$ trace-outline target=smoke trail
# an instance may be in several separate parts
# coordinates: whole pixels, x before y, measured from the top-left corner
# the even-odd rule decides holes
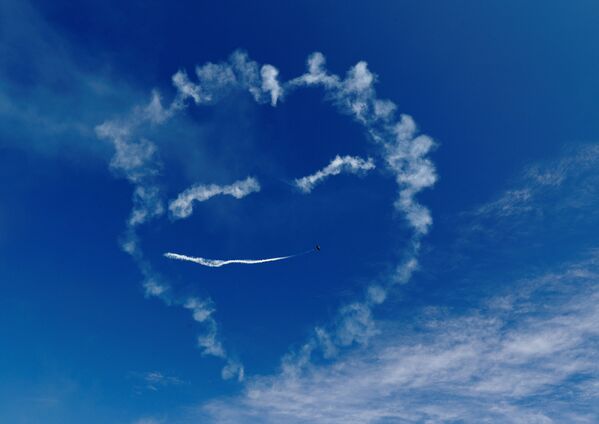
[[[297,254],[279,257],[260,259],[232,259],[228,260],[208,259],[200,257],[194,257],[168,252],[163,255],[170,259],[193,262],[208,267],[219,267],[231,264],[258,264],[279,261],[288,259],[312,252],[312,250]]]

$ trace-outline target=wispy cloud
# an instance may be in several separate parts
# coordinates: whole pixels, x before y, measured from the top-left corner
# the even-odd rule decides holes
[[[469,216],[482,216],[493,215],[499,217],[512,217],[530,212],[538,205],[542,205],[560,209],[581,207],[595,201],[594,191],[595,183],[599,178],[596,170],[599,163],[599,144],[587,144],[571,148],[565,152],[558,159],[540,162],[525,168],[515,179],[512,183],[514,187],[504,191],[496,198],[468,213]],[[560,197],[560,202],[548,202],[555,197]]]
[[[117,107],[134,93],[132,88],[120,81],[100,66],[90,67],[88,59],[82,59],[61,32],[52,27],[34,5],[27,1],[8,1],[0,2],[0,17],[2,24],[0,31],[0,55],[3,59],[0,63],[0,136],[3,146],[51,155],[76,156],[78,163],[88,161],[81,161],[82,156],[91,159],[102,151],[94,141],[94,125],[105,115],[106,111]]]
[[[274,66],[266,64],[261,66],[256,62],[250,59],[245,52],[239,50],[231,54],[228,61],[216,64],[209,62],[202,66],[196,67],[197,82],[193,82],[185,71],[181,70],[172,76],[172,80],[179,93],[178,104],[183,104],[186,99],[192,99],[194,103],[198,105],[214,103],[232,91],[236,90],[249,92],[258,103],[271,103],[272,106],[276,106],[278,100],[283,94],[283,89],[278,80],[278,71]]]
[[[333,102],[341,112],[351,115],[363,126],[370,138],[382,148],[383,155],[388,167],[394,174],[399,187],[399,196],[395,204],[396,208],[404,213],[409,223],[418,235],[426,234],[432,223],[430,212],[415,200],[415,196],[424,189],[433,185],[437,178],[434,166],[426,156],[434,145],[433,139],[425,135],[418,135],[417,127],[413,119],[408,115],[400,115],[399,119],[395,116],[396,106],[392,101],[378,98],[374,86],[377,77],[369,70],[366,62],[362,61],[350,68],[344,79],[325,70],[325,56],[317,52],[308,57],[307,73],[286,83],[287,90],[293,90],[305,86],[320,86],[324,88],[328,99]]]
[[[327,166],[313,174],[300,178],[295,180],[295,184],[305,193],[309,193],[318,184],[330,176],[337,175],[343,172],[356,174],[361,173],[365,173],[375,168],[374,162],[370,157],[366,160],[359,157],[345,156],[342,157],[337,155]]]
[[[194,320],[204,325],[204,333],[198,337],[197,343],[203,354],[219,357],[226,361],[222,374],[225,379],[235,377],[230,369],[235,369],[238,378],[243,379],[243,367],[237,360],[229,358],[218,337],[218,326],[212,315],[214,308],[206,306],[212,304],[209,299],[202,301],[195,297],[176,295],[168,282],[154,270],[150,263],[146,260],[139,242],[137,228],[164,214],[164,196],[158,181],[162,168],[156,144],[139,136],[140,130],[147,126],[164,124],[183,106],[178,97],[167,107],[163,107],[160,94],[153,90],[150,102],[146,105],[137,107],[128,115],[119,119],[106,121],[95,128],[99,138],[105,139],[112,143],[115,152],[110,164],[111,168],[116,174],[125,178],[133,185],[133,207],[126,224],[126,230],[121,240],[122,249],[133,257],[144,277],[143,285],[146,296],[159,298],[169,305],[178,305],[191,310]],[[229,194],[238,198],[243,196],[242,191],[260,188],[252,178],[228,187],[216,194]]]
[[[454,316],[433,309],[423,313],[422,325],[413,332],[388,328],[372,340],[370,347],[343,356],[328,364],[288,368],[275,375],[251,378],[241,396],[206,403],[203,409],[214,423],[292,423],[315,422],[322,423],[445,422],[458,420],[468,422],[511,422],[534,423],[569,422],[592,423],[599,417],[599,410],[592,401],[598,393],[591,383],[599,377],[599,331],[595,324],[599,318],[599,260],[592,258],[534,278],[517,282],[519,289],[483,302],[478,310],[468,315]]]
[[[156,390],[157,386],[175,386],[185,384],[182,380],[177,377],[166,375],[158,371],[153,371],[144,374],[144,380],[149,386],[152,390]]]
[[[276,106],[278,99],[283,95],[283,90],[277,79],[278,75],[278,70],[271,65],[265,65],[261,68],[262,84],[262,90],[267,93],[270,93],[271,101],[271,106]]]
[[[385,283],[368,287],[364,298],[341,308],[334,323],[324,327],[317,327],[313,335],[299,351],[287,356],[283,364],[306,364],[314,351],[319,350],[329,356],[340,347],[366,343],[377,331],[372,318],[372,308],[385,301],[388,292],[395,284],[407,282],[418,267],[418,255],[421,237],[427,234],[432,224],[432,217],[428,209],[416,201],[416,195],[425,188],[430,187],[436,182],[437,177],[434,165],[427,156],[435,144],[429,136],[419,133],[413,118],[406,114],[396,115],[397,107],[392,101],[378,98],[374,88],[377,78],[369,69],[366,62],[361,61],[349,69],[344,78],[329,72],[325,66],[325,56],[317,51],[308,58],[306,73],[286,83],[285,88],[290,92],[299,88],[316,86],[324,89],[326,98],[341,112],[351,116],[362,125],[367,135],[379,148],[388,170],[392,171],[399,188],[399,195],[394,204],[396,209],[402,212],[413,232],[412,240],[394,274],[387,279]]]
[[[244,368],[240,361],[228,355],[218,337],[218,326],[216,321],[213,316],[215,309],[213,302],[209,299],[202,299],[195,297],[188,297],[181,306],[192,311],[193,320],[203,324],[205,331],[197,339],[197,345],[201,350],[203,355],[215,356],[226,361],[225,365],[221,371],[222,378],[226,380],[235,378],[239,381],[243,381],[244,377]]]
[[[510,235],[520,237],[535,233],[541,225],[545,231],[557,231],[565,235],[577,232],[596,222],[599,216],[597,212],[599,193],[599,174],[597,170],[599,163],[599,144],[587,144],[570,148],[557,159],[538,162],[527,167],[510,181],[509,187],[487,202],[463,214],[465,231],[464,237],[471,237],[476,234],[494,239]],[[572,226],[575,221],[578,225]]]
[[[137,392],[148,391],[157,391],[163,388],[185,385],[186,382],[178,377],[166,374],[159,371],[149,371],[151,372],[137,373],[132,373],[132,375],[138,382],[135,389]]]
[[[217,195],[228,195],[240,199],[252,193],[260,191],[260,185],[254,177],[249,177],[244,180],[237,181],[230,185],[222,186],[214,184],[209,185],[197,184],[187,189],[183,192],[179,194],[177,198],[169,203],[169,210],[174,218],[179,219],[189,217],[193,211],[193,203],[205,201]]]
[[[287,354],[282,358],[281,365],[285,374],[300,374],[304,368],[310,367],[313,358],[323,357],[329,359],[334,358],[355,346],[361,347],[368,346],[372,339],[381,333],[375,320],[373,311],[375,307],[386,301],[389,292],[395,285],[407,283],[418,266],[416,258],[418,251],[418,245],[413,245],[408,248],[405,258],[397,266],[394,271],[386,277],[385,281],[379,284],[372,284],[367,287],[362,298],[341,306],[332,322],[316,326],[300,348]]]
[[[128,226],[130,230],[150,219],[160,216],[164,211],[163,203],[157,181],[161,171],[162,165],[158,155],[158,150],[156,144],[145,138],[138,138],[136,134],[140,127],[151,123],[164,122],[168,113],[164,111],[157,93],[153,91],[152,98],[147,106],[137,107],[126,117],[119,119],[106,121],[96,127],[96,133],[99,138],[107,140],[112,143],[115,152],[110,163],[111,168],[116,174],[125,178],[134,186],[133,199],[133,207],[128,222]]]
[[[317,351],[329,357],[339,352],[341,348],[358,344],[366,344],[378,331],[372,316],[373,308],[383,302],[394,285],[406,283],[418,267],[418,255],[422,237],[427,234],[432,224],[432,216],[426,207],[417,202],[416,195],[436,182],[437,177],[434,165],[427,156],[435,144],[429,136],[419,133],[413,117],[403,114],[396,116],[397,107],[392,101],[378,98],[374,88],[377,78],[369,69],[366,62],[361,61],[349,69],[344,78],[329,72],[325,66],[325,56],[317,51],[308,57],[306,73],[285,83],[284,88],[289,93],[302,87],[322,87],[326,98],[342,113],[352,116],[363,128],[369,139],[377,145],[388,170],[392,172],[399,187],[398,197],[394,204],[395,208],[403,214],[413,232],[412,239],[394,273],[381,284],[368,287],[362,300],[358,300],[341,307],[334,322],[323,326],[317,326],[309,339],[299,350],[288,355],[283,360],[283,368],[290,369],[308,365],[313,354]],[[306,180],[306,187],[310,187],[310,180]]]

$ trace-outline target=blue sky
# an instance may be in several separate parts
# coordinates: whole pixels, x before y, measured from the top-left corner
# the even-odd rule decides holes
[[[242,2],[8,2],[0,4],[0,195],[0,421],[14,423],[477,423],[599,422],[599,306],[599,188],[599,6],[593,1],[528,3],[516,2]],[[303,255],[270,263],[211,266],[165,258],[164,252],[217,260],[274,258],[309,251]]]

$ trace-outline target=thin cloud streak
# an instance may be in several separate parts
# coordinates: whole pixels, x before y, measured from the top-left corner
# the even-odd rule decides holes
[[[366,160],[359,157],[345,156],[342,157],[337,155],[327,166],[313,174],[297,179],[295,181],[296,186],[305,193],[310,193],[315,186],[330,176],[338,175],[342,173],[349,173],[356,174],[365,173],[375,168],[374,162],[371,157]]]
[[[166,374],[160,371],[151,371],[142,373],[136,372],[132,372],[131,375],[136,381],[134,388],[134,392],[139,395],[146,391],[156,392],[163,389],[181,386],[189,384],[189,383],[175,376]]]
[[[217,195],[228,195],[240,199],[252,193],[261,191],[260,185],[254,177],[249,177],[244,180],[238,181],[230,185],[224,186],[220,186],[215,184],[207,185],[198,184],[191,187],[183,192],[174,200],[169,203],[169,210],[173,218],[178,219],[189,217],[193,211],[193,203],[205,201]]]
[[[497,195],[492,197],[488,201],[460,214],[458,222],[460,235],[458,241],[463,246],[483,246],[491,241],[497,250],[497,243],[509,241],[509,248],[513,250],[515,245],[529,248],[531,241],[530,237],[556,235],[562,240],[566,238],[581,241],[593,234],[586,230],[595,226],[599,216],[599,175],[597,171],[599,164],[599,143],[589,143],[576,146],[568,146],[558,158],[540,161],[530,165],[510,179],[509,184]],[[539,243],[538,237],[533,243]]]
[[[259,264],[280,261],[292,258],[301,255],[301,254],[270,258],[262,259],[232,259],[226,260],[212,259],[208,259],[200,257],[192,257],[174,253],[168,252],[163,255],[170,259],[193,262],[207,267],[220,267],[231,264]]]

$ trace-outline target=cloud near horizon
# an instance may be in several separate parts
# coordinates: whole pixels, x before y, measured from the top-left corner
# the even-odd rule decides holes
[[[450,422],[457,420],[469,422],[511,422],[516,423],[593,422],[590,410],[576,400],[598,397],[599,357],[599,332],[596,323],[599,318],[599,257],[592,251],[589,258],[510,285],[517,288],[483,300],[475,311],[464,315],[452,315],[440,309],[427,308],[414,331],[388,324],[369,346],[341,356],[331,363],[290,367],[272,375],[251,377],[241,395],[208,402],[202,406],[202,416],[207,422],[247,424],[252,423],[317,423]]]

